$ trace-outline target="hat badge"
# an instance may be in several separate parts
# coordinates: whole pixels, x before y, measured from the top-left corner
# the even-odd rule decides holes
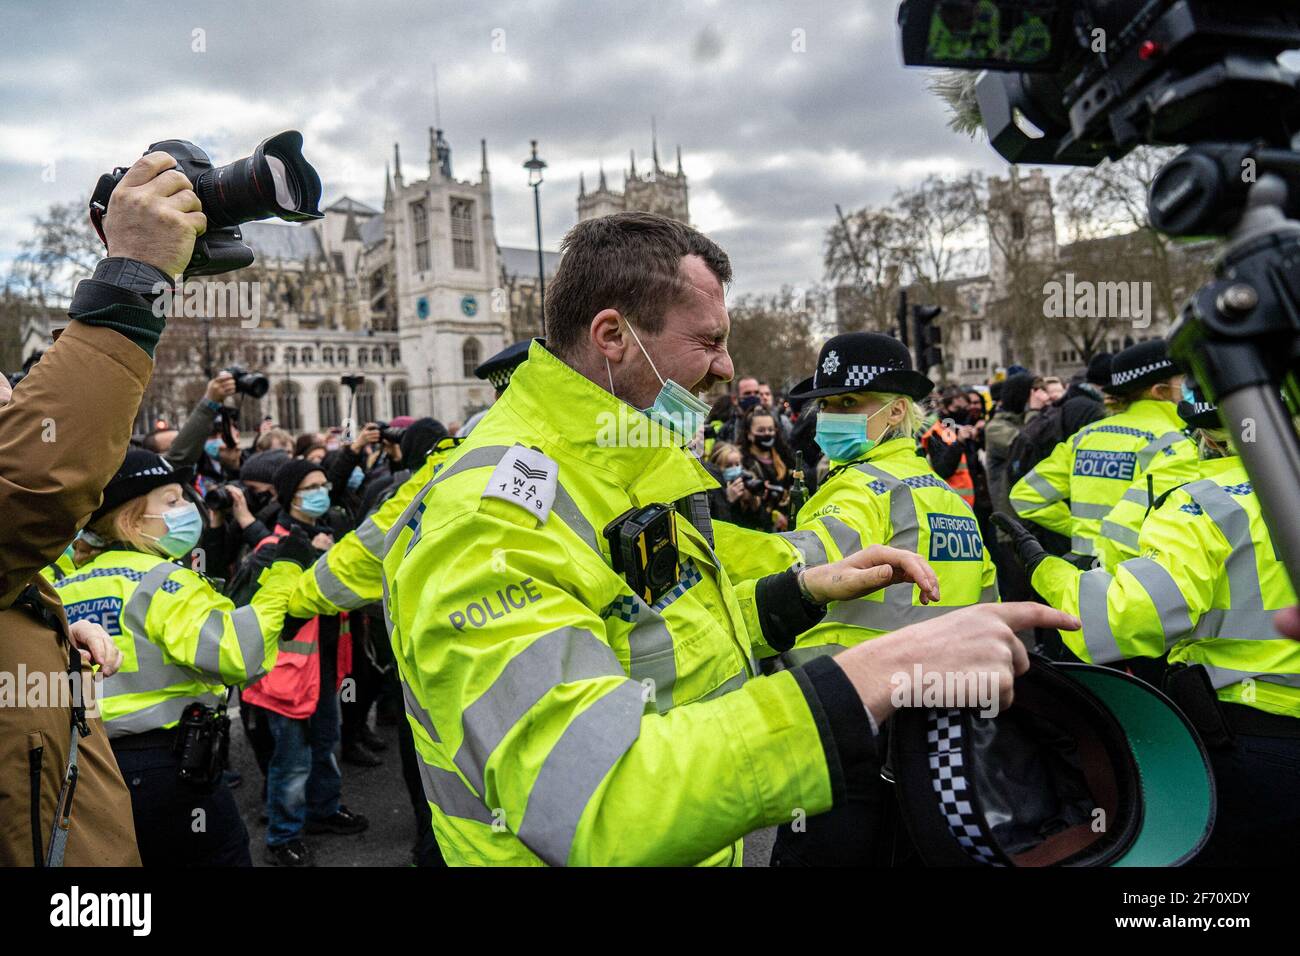
[[[836,352],[832,349],[826,356],[822,364],[822,374],[833,375],[840,365],[840,361]]]

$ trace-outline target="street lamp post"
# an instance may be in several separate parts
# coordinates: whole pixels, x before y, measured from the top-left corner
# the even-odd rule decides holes
[[[540,320],[542,337],[545,338],[545,315],[544,311],[545,299],[544,265],[540,213],[540,199],[539,188],[543,181],[543,171],[548,165],[537,156],[537,142],[534,138],[531,142],[531,157],[523,163],[523,167],[528,170],[528,183],[534,190],[538,262],[538,276],[541,310]]]

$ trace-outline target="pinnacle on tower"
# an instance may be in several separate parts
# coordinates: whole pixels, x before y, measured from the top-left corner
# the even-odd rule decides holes
[[[394,145],[394,179],[395,185],[398,189],[402,188],[404,184],[402,174],[400,155],[400,144],[395,142]]]
[[[385,184],[384,201],[386,206],[390,204],[393,194],[393,189],[390,166],[386,160],[385,169]]]
[[[657,150],[657,135],[654,116],[651,117],[652,133],[652,154],[653,170],[657,173],[661,170]]]
[[[606,191],[607,189],[605,173],[603,169],[603,161],[601,161],[599,168],[599,180],[598,187],[599,191]]]
[[[585,197],[585,181],[583,173],[580,170],[579,185],[579,198]]]
[[[630,178],[635,179],[637,176],[635,162],[635,155],[634,150],[630,150],[630,160],[631,164],[630,169]]]
[[[489,175],[488,163],[486,145],[486,138],[480,140],[481,152],[481,176],[485,181]]]
[[[683,174],[680,143],[676,148],[676,175],[680,177]]]

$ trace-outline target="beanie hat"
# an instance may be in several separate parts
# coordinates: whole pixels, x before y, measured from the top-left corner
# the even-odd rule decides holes
[[[402,467],[413,473],[421,468],[436,443],[447,435],[447,429],[436,419],[425,417],[417,420],[406,428],[399,443]]]
[[[291,460],[286,451],[275,449],[256,453],[250,456],[241,467],[239,476],[243,480],[250,480],[272,484],[278,471],[287,461]]]
[[[1002,384],[1002,393],[1001,402],[1004,409],[1014,414],[1024,413],[1034,379],[1030,374],[1017,374],[1006,379]]]
[[[289,459],[276,471],[273,482],[276,497],[282,508],[286,511],[290,509],[299,485],[308,475],[315,471],[325,472],[320,465],[307,459]]]

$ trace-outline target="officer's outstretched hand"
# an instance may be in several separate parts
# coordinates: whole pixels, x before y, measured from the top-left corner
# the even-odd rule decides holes
[[[1048,554],[1036,537],[1021,522],[1002,512],[995,512],[990,516],[993,523],[1010,541],[1015,549],[1016,557],[1025,569],[1030,576],[1037,566]]]
[[[858,598],[894,584],[909,583],[919,586],[922,604],[938,602],[940,595],[938,578],[931,566],[917,554],[900,549],[881,545],[872,545],[833,563],[808,568],[804,573],[804,584],[814,601],[820,604]]]
[[[1014,632],[1037,627],[1076,631],[1082,626],[1076,617],[1033,602],[972,605],[852,647],[833,658],[853,684],[863,703],[879,724],[901,705],[910,705],[921,695],[909,695],[905,684],[914,684],[919,671],[925,686],[942,687],[945,695],[944,706],[970,705],[968,701],[949,700],[946,696],[971,687],[996,689],[1000,709],[1012,704],[1014,678],[1030,667],[1026,649]]]

